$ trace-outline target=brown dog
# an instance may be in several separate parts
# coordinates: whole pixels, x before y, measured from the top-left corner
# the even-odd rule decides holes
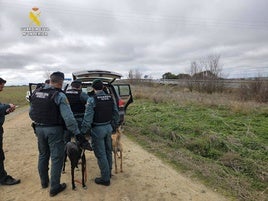
[[[123,172],[122,165],[122,156],[123,158],[122,154],[123,150],[122,144],[120,140],[121,138],[121,128],[118,128],[115,133],[112,134],[112,147],[114,155],[115,172],[116,174],[118,173],[117,168],[117,155],[120,159],[120,172]],[[119,155],[118,153],[119,151]]]

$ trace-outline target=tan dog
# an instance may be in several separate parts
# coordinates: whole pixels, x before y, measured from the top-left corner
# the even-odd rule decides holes
[[[123,150],[121,141],[120,140],[122,132],[120,127],[116,131],[116,133],[112,134],[112,147],[114,155],[115,172],[116,174],[118,173],[117,168],[117,155],[120,159],[120,172],[123,172],[122,165],[122,156],[123,158],[122,154]],[[118,153],[119,151],[119,155]]]

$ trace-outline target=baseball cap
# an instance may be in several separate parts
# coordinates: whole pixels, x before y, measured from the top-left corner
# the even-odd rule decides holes
[[[103,82],[99,79],[95,79],[94,81],[93,79],[92,86],[95,90],[102,90],[103,88]]]
[[[74,80],[71,84],[72,87],[79,88],[82,84],[83,83],[79,80]]]
[[[6,82],[7,81],[1,78],[0,79],[0,84],[5,84]]]

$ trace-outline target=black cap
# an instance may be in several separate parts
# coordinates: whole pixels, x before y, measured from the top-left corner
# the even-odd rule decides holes
[[[81,86],[82,82],[79,80],[75,80],[70,84],[80,84]]]
[[[64,81],[64,73],[63,73],[59,71],[55,72],[54,72],[49,76],[52,77],[53,76],[62,78]]]
[[[102,90],[103,88],[103,82],[99,79],[95,79],[94,81],[93,79],[92,86],[95,90]]]
[[[0,84],[5,84],[6,82],[7,81],[1,78],[0,79]]]
[[[82,84],[83,83],[79,80],[74,80],[71,84],[72,87],[79,88]]]

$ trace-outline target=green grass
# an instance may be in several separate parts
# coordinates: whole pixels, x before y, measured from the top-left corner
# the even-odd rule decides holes
[[[207,95],[196,93],[185,93],[173,87],[166,86],[146,87],[132,86],[134,97],[134,103],[129,106],[126,117],[125,134],[132,139],[139,143],[148,150],[161,158],[183,173],[199,179],[212,188],[237,200],[256,201],[264,201],[268,196],[268,175],[267,171],[268,163],[268,108],[267,104],[257,104],[253,102],[237,102],[233,97],[222,94],[217,94]],[[0,94],[0,103],[13,103],[22,107],[28,105],[25,97],[28,87],[25,86],[21,87],[5,87]]]
[[[28,87],[26,86],[5,86],[3,90],[3,91],[0,92],[0,102],[3,103],[12,103],[21,107],[27,105],[28,103],[25,98]]]
[[[135,102],[129,106],[126,117],[125,133],[131,138],[139,143],[147,149],[171,164],[177,169],[200,179],[206,184],[215,189],[238,200],[264,200],[268,196],[267,192],[268,184],[268,114],[267,105],[260,105],[257,107],[237,110],[233,109],[229,103],[223,104],[201,104],[197,102],[187,101],[183,104],[163,97],[159,92],[158,97],[161,101],[156,102],[155,97],[145,98],[140,96],[135,98]],[[181,93],[176,90],[175,93]]]

